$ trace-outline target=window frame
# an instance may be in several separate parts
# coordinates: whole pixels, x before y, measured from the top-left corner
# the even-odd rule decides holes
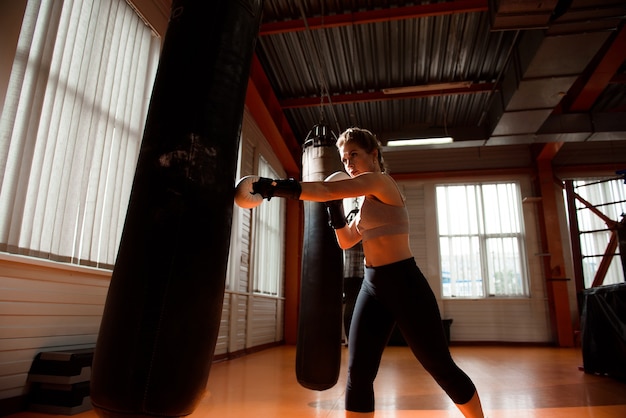
[[[579,239],[580,255],[580,267],[582,275],[582,285],[586,288],[592,287],[601,264],[606,256],[607,247],[611,237],[611,229],[602,218],[593,213],[596,211],[612,221],[619,222],[621,214],[626,213],[626,194],[622,177],[618,178],[606,176],[589,176],[570,179],[572,186],[572,191],[594,207],[593,211],[583,203],[572,196],[577,225],[574,226],[579,235],[570,239]],[[619,245],[610,259],[602,280],[602,285],[612,285],[626,282],[619,255]],[[563,192],[564,200],[569,203],[567,188]],[[572,222],[568,211],[568,225]],[[568,208],[570,212],[573,208]]]
[[[466,181],[439,183],[434,184],[434,191],[436,210],[436,229],[439,259],[438,265],[441,276],[440,283],[441,297],[446,300],[465,299],[499,299],[530,298],[531,280],[526,249],[526,239],[524,219],[524,212],[521,196],[522,184],[517,180],[510,180],[487,180],[471,182]],[[469,294],[455,294],[446,289],[446,280],[452,280],[451,273],[444,268],[445,258],[441,242],[445,239],[463,238],[464,236],[473,241],[477,252],[469,255],[477,265],[479,275],[488,279],[473,280],[468,283],[475,288]],[[469,231],[465,233],[454,231],[442,232],[441,215],[442,211],[439,190],[447,187],[475,187],[478,194],[473,215],[476,216],[476,231]],[[488,254],[489,243],[495,239],[513,240],[517,255],[515,262],[517,266],[519,276],[518,292],[508,293],[502,293],[492,292],[496,272],[491,272],[493,263]],[[513,210],[516,220],[517,231],[496,232],[490,231],[486,224],[488,220],[485,209],[486,206],[484,188],[499,185],[511,185],[514,190],[516,204]],[[480,293],[475,290],[478,282],[480,286]],[[448,206],[458,207],[457,203]]]
[[[0,152],[0,213],[3,220],[0,224],[0,251],[109,270],[113,269],[120,241],[152,88],[160,53],[161,40],[129,3],[124,0],[93,2],[27,2],[0,123],[0,134],[3,138]]]

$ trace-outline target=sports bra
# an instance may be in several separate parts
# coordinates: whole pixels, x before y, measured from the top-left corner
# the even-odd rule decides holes
[[[408,212],[405,205],[397,206],[386,204],[372,197],[366,197],[363,202],[355,220],[356,229],[361,235],[363,240],[374,238],[384,235],[405,234],[409,234],[409,227]]]

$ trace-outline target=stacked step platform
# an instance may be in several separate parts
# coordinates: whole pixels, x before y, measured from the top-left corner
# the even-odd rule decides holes
[[[90,386],[91,368],[94,348],[72,350],[44,352],[37,354],[29,372],[28,381],[31,385],[29,404],[29,410],[39,412],[64,415],[72,415],[92,409],[90,398]]]

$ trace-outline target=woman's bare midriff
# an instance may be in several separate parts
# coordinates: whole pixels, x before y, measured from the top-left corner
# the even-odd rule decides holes
[[[409,238],[408,234],[398,234],[396,235],[387,235],[369,239],[362,242],[365,259],[365,265],[369,267],[375,267],[389,264],[407,259],[413,257],[412,253],[409,246]]]

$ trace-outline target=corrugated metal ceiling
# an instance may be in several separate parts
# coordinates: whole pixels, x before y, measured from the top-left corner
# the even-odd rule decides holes
[[[265,0],[263,20],[256,53],[297,141],[302,142],[313,125],[324,121],[337,132],[354,125],[366,127],[377,133],[382,140],[450,134],[460,143],[474,144],[476,140],[489,144],[533,142],[542,131],[508,132],[514,120],[524,125],[524,118],[534,117],[532,124],[541,127],[548,117],[570,112],[560,103],[539,109],[528,103],[520,109],[506,109],[511,99],[521,100],[544,92],[531,90],[521,91],[522,87],[542,84],[524,78],[524,66],[548,47],[556,48],[578,38],[581,50],[593,51],[589,59],[574,57],[571,65],[544,77],[547,83],[556,78],[567,90],[562,92],[545,92],[568,98],[571,103],[576,97],[591,98],[588,80],[598,80],[598,65],[603,61],[616,67],[587,111],[615,115],[614,131],[626,132],[623,120],[626,111],[625,52],[617,50],[624,35],[625,2],[621,0],[599,0],[529,1],[503,0],[409,1],[375,0],[363,1]],[[434,91],[399,94],[384,94],[383,89],[422,85],[438,85]],[[559,140],[552,131],[540,137],[548,140]],[[592,32],[607,33],[605,37],[584,36]],[[468,82],[470,87],[454,88],[456,82]],[[536,42],[529,32],[542,33]],[[594,132],[585,132],[580,138],[589,139]],[[502,86],[507,82],[513,87],[510,93]],[[504,132],[500,137],[494,139],[494,132]],[[574,78],[569,74],[579,65]],[[616,134],[617,139],[626,139],[626,135]]]

